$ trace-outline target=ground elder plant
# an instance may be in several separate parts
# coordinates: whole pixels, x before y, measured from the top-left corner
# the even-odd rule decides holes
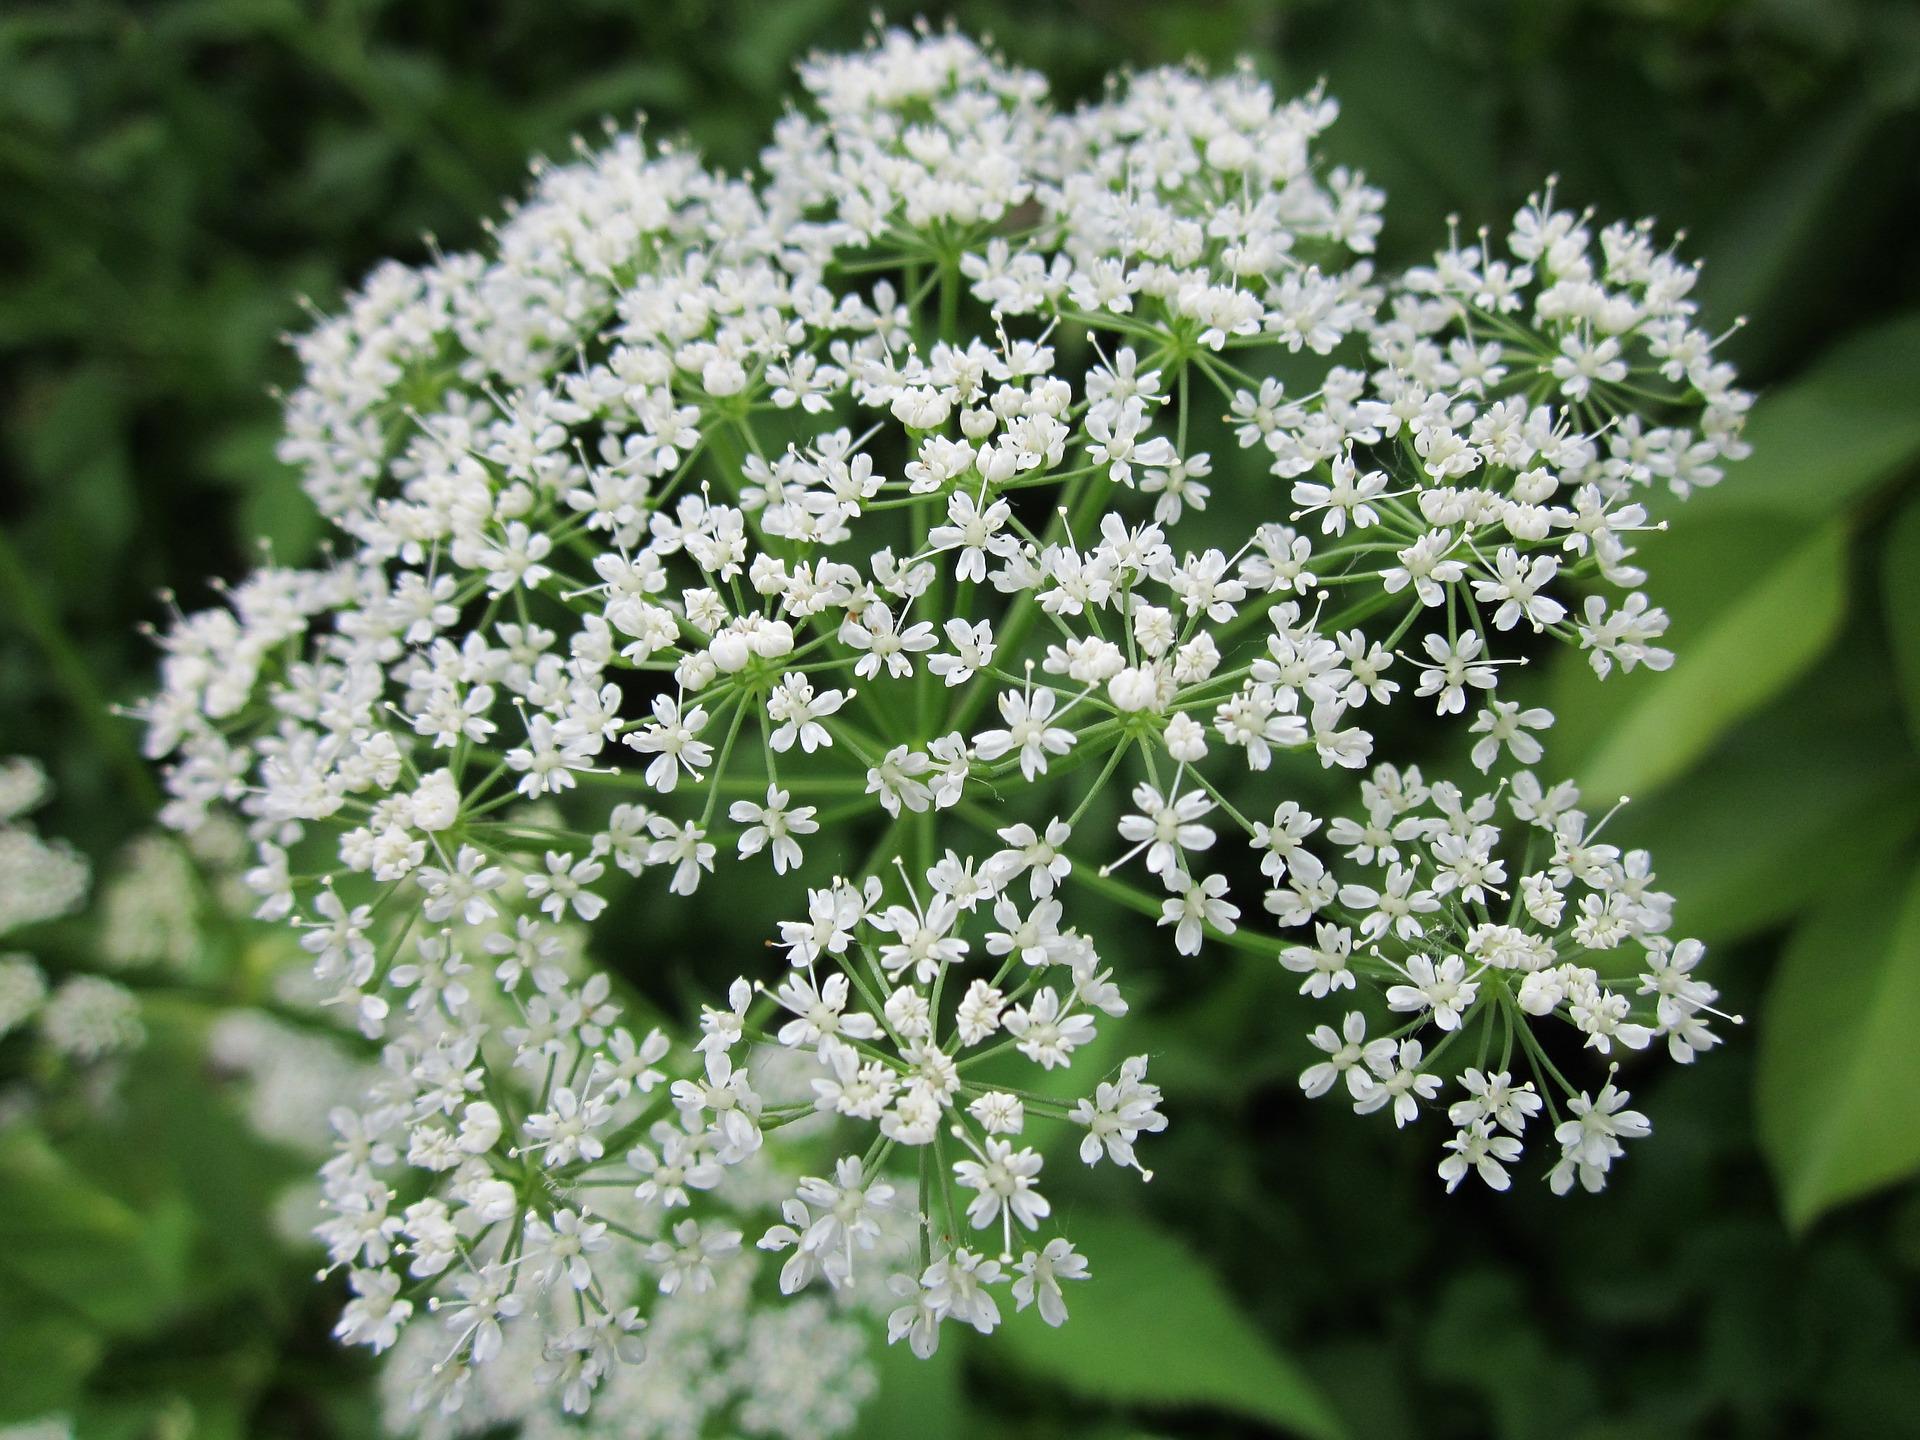
[[[755,176],[726,177],[629,129],[546,164],[477,251],[385,266],[303,336],[282,451],[336,532],[320,566],[263,569],[165,633],[164,684],[144,713],[181,828],[233,808],[253,829],[260,911],[298,926],[330,1001],[385,1047],[385,1082],[339,1115],[321,1233],[352,1288],[339,1334],[381,1350],[424,1325],[414,1405],[453,1415],[471,1392],[535,1387],[586,1411],[676,1305],[736,1283],[737,1256],[771,1252],[762,1290],[833,1300],[883,1285],[887,1336],[929,1355],[952,1323],[988,1332],[1022,1308],[1060,1325],[1097,1265],[1047,1199],[1050,1168],[1077,1161],[1138,1182],[1167,1119],[1145,1055],[1125,1057],[1126,994],[1159,950],[1181,964],[1268,966],[1321,1053],[1302,1088],[1435,1133],[1440,1179],[1506,1188],[1530,1156],[1553,1189],[1596,1188],[1649,1120],[1629,1107],[1622,1066],[1713,1046],[1714,996],[1651,868],[1547,763],[1554,717],[1518,687],[1526,665],[1556,645],[1584,653],[1596,678],[1674,663],[1635,538],[1739,455],[1747,400],[1695,310],[1696,272],[1645,223],[1599,224],[1543,188],[1499,232],[1451,233],[1429,265],[1383,274],[1371,260],[1386,197],[1316,154],[1332,98],[1279,99],[1250,72],[1129,74],[1081,109],[1051,107],[1044,83],[957,34],[886,32],[857,54],[814,59]],[[625,987],[654,961],[645,927],[595,924],[634,888],[640,917],[746,870],[790,895],[684,1037],[630,1019]],[[771,1207],[751,1171],[799,1136],[822,1158]]]

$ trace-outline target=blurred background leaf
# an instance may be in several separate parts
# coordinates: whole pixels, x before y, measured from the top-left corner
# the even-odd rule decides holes
[[[1788,1219],[1801,1229],[1831,1207],[1920,1169],[1920,1047],[1912,1043],[1920,1018],[1920,875],[1883,868],[1867,868],[1827,898],[1793,934],[1767,1000],[1767,1026],[1759,1057],[1758,1106],[1761,1140],[1781,1186]]]
[[[86,1180],[34,1129],[16,1124],[0,1137],[0,1186],[9,1201],[0,1211],[0,1264],[13,1286],[36,1295],[43,1304],[68,1308],[105,1333],[140,1332],[159,1322],[186,1281],[186,1209],[177,1203],[161,1203],[142,1213]]]
[[[1578,729],[1599,734],[1579,773],[1584,786],[1601,795],[1639,795],[1658,789],[1698,763],[1733,724],[1790,685],[1825,652],[1839,631],[1845,607],[1849,540],[1845,515],[1814,523],[1752,522],[1746,517],[1694,526],[1689,515],[1671,532],[1651,537],[1642,548],[1651,571],[1667,582],[1660,592],[1674,622],[1662,642],[1684,657],[1666,674],[1643,670],[1616,678],[1596,704],[1573,692],[1576,682],[1592,683],[1563,666],[1570,679],[1561,713],[1579,715]]]
[[[1071,1286],[1069,1323],[1055,1330],[1031,1314],[1013,1320],[999,1348],[1016,1367],[1093,1402],[1157,1407],[1206,1406],[1268,1422],[1287,1433],[1319,1440],[1337,1440],[1346,1433],[1315,1385],[1244,1316],[1230,1294],[1176,1236],[1154,1224],[1123,1215],[1076,1212],[1073,1219],[1076,1248],[1101,1257],[1098,1273],[1083,1285]]]

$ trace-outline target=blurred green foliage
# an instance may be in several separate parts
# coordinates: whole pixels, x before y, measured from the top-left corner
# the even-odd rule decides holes
[[[1653,850],[1684,927],[1714,946],[1720,984],[1751,1023],[1703,1064],[1638,1093],[1658,1130],[1604,1197],[1442,1195],[1428,1135],[1397,1135],[1297,1099],[1299,1010],[1278,978],[1214,956],[1159,969],[1128,1046],[1155,1049],[1174,1117],[1136,1212],[1098,1216],[1115,1257],[1059,1337],[1026,1327],[920,1366],[889,1352],[868,1435],[1350,1435],[1368,1437],[1876,1436],[1911,1432],[1920,1409],[1920,1200],[1896,1182],[1920,1164],[1920,311],[1920,8],[1890,0],[1185,1],[1037,5],[975,0],[952,12],[1077,97],[1116,64],[1246,57],[1285,88],[1325,81],[1346,107],[1330,147],[1389,190],[1388,262],[1430,250],[1448,218],[1497,225],[1546,173],[1603,216],[1654,214],[1708,261],[1703,296],[1762,398],[1751,433],[1758,454],[1646,544],[1682,660],[1667,677],[1536,676],[1543,692],[1565,691],[1554,755],[1600,787],[1634,793],[1621,835]],[[0,11],[0,701],[5,749],[43,755],[60,787],[44,823],[102,855],[149,818],[133,736],[101,707],[139,694],[153,658],[133,627],[163,614],[156,591],[244,569],[262,537],[283,560],[310,556],[321,539],[293,476],[273,460],[282,335],[382,256],[470,244],[534,155],[639,108],[728,167],[749,165],[804,50],[856,43],[869,23],[865,0],[578,0],[515,4],[469,0],[17,0]],[[0,1132],[0,1373],[5,1419],[88,1390],[87,1434],[366,1435],[365,1373],[324,1343],[325,1299],[272,1244],[262,1215],[283,1159],[248,1137],[196,1051],[196,1023],[160,1020],[126,1112],[110,1127]],[[738,922],[710,903],[669,921],[654,939],[662,969],[692,981]]]

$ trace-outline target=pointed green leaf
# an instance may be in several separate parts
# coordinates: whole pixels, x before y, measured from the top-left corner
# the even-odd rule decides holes
[[[1142,1218],[1076,1212],[1071,1237],[1090,1262],[1092,1278],[1069,1287],[1070,1320],[1056,1331],[1031,1312],[1012,1317],[994,1348],[1027,1373],[1089,1398],[1145,1406],[1206,1406],[1269,1422],[1292,1434],[1328,1440],[1346,1433],[1326,1400],[1306,1375],[1257,1328],[1211,1271],[1174,1236]]]
[[[1885,654],[1875,637],[1857,626],[1831,658],[1738,727],[1684,781],[1631,806],[1617,823],[1620,842],[1650,848],[1662,888],[1678,896],[1682,930],[1716,947],[1792,920],[1884,855],[1901,853],[1920,827],[1920,761],[1885,682]]]
[[[1709,573],[1709,580],[1732,592],[1732,598],[1704,618],[1676,603],[1671,641],[1678,657],[1671,670],[1663,675],[1619,677],[1612,683],[1631,682],[1632,702],[1614,716],[1581,770],[1583,783],[1594,795],[1642,794],[1670,782],[1704,756],[1735,722],[1754,711],[1805,672],[1827,648],[1839,630],[1845,609],[1846,527],[1836,520],[1814,531],[1771,561]]]
[[[17,1286],[110,1331],[140,1331],[154,1323],[177,1296],[186,1276],[186,1216],[178,1203],[156,1204],[143,1215],[98,1187],[74,1169],[39,1135],[22,1125],[0,1135],[0,1285]]]
[[[1697,493],[1671,516],[1679,529],[1724,512],[1759,510],[1817,520],[1829,518],[1920,459],[1920,408],[1913,401],[1920,384],[1920,313],[1908,313],[1848,335],[1790,383],[1764,394],[1756,404],[1745,434],[1754,453],[1729,468],[1722,484]]]
[[[1765,1002],[1756,1077],[1756,1105],[1761,1145],[1775,1174],[1788,1223],[1802,1229],[1828,1209],[1920,1169],[1920,991],[1920,872],[1893,876],[1873,875],[1837,895],[1792,936]]]

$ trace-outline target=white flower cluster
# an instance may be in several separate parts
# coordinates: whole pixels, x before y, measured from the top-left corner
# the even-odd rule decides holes
[[[83,904],[91,885],[91,869],[85,858],[61,840],[45,840],[25,817],[45,801],[51,790],[43,768],[29,757],[12,757],[0,762],[0,935],[69,915]]]
[[[70,1066],[86,1066],[139,1046],[145,1037],[137,998],[120,984],[95,974],[71,973],[53,982],[33,956],[18,952],[0,955],[0,1040],[29,1032],[48,1055]],[[47,777],[37,762],[23,756],[0,760],[0,936],[70,915],[84,904],[91,886],[91,868],[84,857],[62,841],[44,839],[25,817],[49,796]],[[26,1091],[15,1092],[8,1075],[0,1071],[0,1114],[28,1101]]]
[[[165,636],[164,685],[145,712],[179,827],[228,806],[252,827],[261,914],[297,923],[330,995],[387,1047],[388,1084],[342,1122],[325,1235],[356,1289],[340,1333],[382,1349],[431,1307],[448,1328],[427,1397],[450,1406],[527,1329],[539,1381],[582,1409],[637,1338],[640,1292],[704,1293],[745,1239],[727,1182],[778,1127],[824,1112],[861,1138],[791,1196],[759,1244],[783,1253],[783,1289],[863,1281],[884,1216],[905,1213],[919,1232],[888,1331],[928,1354],[948,1321],[993,1330],[1006,1302],[1059,1324],[1086,1262],[1054,1227],[1037,1128],[1074,1126],[1085,1163],[1139,1167],[1134,1143],[1166,1124],[1144,1058],[1078,1057],[1126,1011],[1081,899],[1142,911],[1188,956],[1225,945],[1282,962],[1319,995],[1367,984],[1405,1024],[1370,1040],[1356,1011],[1305,1083],[1408,1120],[1440,1095],[1439,1058],[1462,1035],[1477,1047],[1442,1174],[1503,1184],[1527,1117],[1567,1096],[1554,1183],[1596,1185],[1642,1118],[1564,1081],[1534,1023],[1560,1017],[1606,1055],[1662,1039],[1677,1060],[1711,1044],[1696,944],[1674,942],[1643,856],[1603,845],[1567,790],[1508,776],[1524,854],[1494,824],[1501,800],[1378,763],[1403,712],[1435,731],[1408,760],[1458,747],[1481,773],[1538,765],[1550,716],[1501,689],[1549,641],[1585,651],[1598,675],[1672,662],[1632,547],[1654,497],[1718,482],[1749,402],[1695,320],[1695,273],[1637,224],[1595,230],[1544,192],[1496,239],[1453,240],[1428,267],[1382,276],[1370,261],[1384,197],[1314,154],[1337,106],[1322,93],[1283,103],[1252,74],[1139,73],[1071,114],[1051,109],[1043,83],[956,34],[893,32],[801,70],[812,103],[780,124],[758,180],[722,177],[631,132],[547,166],[480,252],[387,267],[303,338],[283,451],[340,537],[320,569],[265,568]],[[624,1025],[610,976],[560,965],[558,922],[591,927],[639,876],[678,896],[697,891],[723,858],[805,879],[805,904],[763,919],[787,966],[736,982],[678,1068],[663,1038]],[[1368,768],[1356,820],[1309,816],[1288,776]]]
[[[1569,782],[1545,790],[1531,771],[1521,770],[1502,788],[1519,836],[1501,829],[1499,792],[1470,797],[1448,781],[1427,785],[1418,770],[1381,765],[1362,787],[1365,815],[1323,823],[1296,805],[1283,805],[1264,833],[1266,870],[1285,883],[1268,900],[1283,925],[1312,926],[1312,939],[1282,951],[1281,964],[1302,976],[1301,993],[1323,999],[1366,981],[1383,991],[1389,1015],[1413,1017],[1371,1040],[1363,1011],[1347,1011],[1339,1029],[1320,1025],[1309,1038],[1325,1056],[1300,1077],[1306,1094],[1319,1097],[1343,1082],[1358,1114],[1386,1110],[1404,1127],[1442,1092],[1441,1058],[1466,1036],[1477,1056],[1457,1077],[1463,1097],[1445,1108],[1454,1133],[1438,1170],[1450,1192],[1472,1171],[1495,1190],[1507,1190],[1528,1121],[1546,1109],[1561,1153],[1547,1175],[1554,1190],[1600,1189],[1623,1139],[1644,1136],[1651,1127],[1611,1082],[1592,1098],[1568,1083],[1530,1022],[1557,1017],[1603,1056],[1647,1049],[1657,1037],[1680,1064],[1719,1042],[1706,1021],[1717,993],[1693,973],[1704,952],[1698,941],[1668,939],[1673,897],[1654,889],[1649,855],[1607,843]],[[1517,1047],[1535,1079],[1516,1080],[1512,1067]],[[1497,1037],[1498,1068],[1488,1063]],[[1567,1102],[1562,1121],[1555,1091]]]
[[[18,952],[0,956],[0,1039],[19,1028],[39,1011],[47,993],[46,976],[30,956]]]
[[[702,1435],[775,1436],[787,1440],[825,1440],[849,1432],[876,1387],[865,1324],[824,1297],[808,1296],[773,1308],[756,1299],[754,1258],[738,1254],[715,1266],[713,1286],[662,1311],[649,1331],[646,1360],[612,1372],[584,1424],[553,1406],[537,1378],[546,1363],[535,1328],[515,1328],[498,1363],[488,1366],[478,1392],[458,1414],[431,1417],[420,1430],[427,1439],[496,1432],[505,1424],[527,1440],[586,1435],[597,1440],[697,1440]],[[442,1349],[439,1337],[420,1327],[405,1336],[382,1380],[389,1428],[399,1433],[421,1423],[410,1411],[414,1392],[431,1379]]]
[[[98,903],[101,957],[113,966],[158,966],[177,971],[189,970],[202,952],[204,939],[200,914],[205,884],[186,845],[163,833],[138,836],[124,847],[113,874],[102,886]],[[202,836],[224,834],[228,827],[220,822],[223,817],[212,817],[189,841],[198,841]],[[235,906],[242,915],[249,906]]]
[[[229,1009],[209,1028],[207,1057],[221,1077],[242,1082],[242,1103],[253,1131],[278,1145],[324,1158],[331,1153],[335,1131],[329,1118],[343,1106],[351,1106],[382,1079],[377,1066],[342,1043],[352,1036],[333,1034],[323,1018],[295,1000],[287,1008],[315,1023],[305,1027],[254,1009]],[[305,1225],[292,1238],[312,1240]]]
[[[505,1327],[501,1352],[452,1393],[440,1371],[449,1344],[445,1332],[429,1324],[407,1327],[380,1379],[388,1430],[437,1440],[493,1432],[510,1424],[520,1436],[583,1435],[606,1440],[689,1440],[716,1432],[822,1440],[849,1431],[876,1384],[860,1310],[820,1297],[769,1305],[756,1280],[764,1262],[749,1252],[736,1252],[714,1267],[715,1284],[696,1294],[690,1288],[653,1316],[642,1361],[611,1368],[589,1416],[568,1413],[566,1397],[541,1381],[552,1326],[570,1330],[577,1321],[571,1285],[549,1287],[543,1303],[560,1312],[538,1324]],[[325,1157],[338,1130],[353,1127],[352,1107],[383,1082],[378,1066],[354,1053],[351,1033],[331,1033],[294,971],[279,977],[286,1019],[244,1009],[223,1015],[210,1036],[209,1055],[224,1073],[241,1081],[253,1128],[279,1144]],[[643,1248],[593,1251],[600,1282],[635,1286],[647,1280]],[[304,1185],[289,1195],[290,1238],[305,1239],[315,1195]],[[750,1181],[773,1204],[792,1184],[768,1166],[759,1164]],[[898,1211],[887,1243],[896,1250],[912,1243],[906,1215]],[[648,1224],[648,1209],[622,1201],[634,1223]],[[883,1289],[864,1298],[867,1315],[886,1297]],[[422,1413],[422,1397],[439,1402]],[[458,1408],[444,1405],[456,1393]]]
[[[0,1440],[73,1440],[75,1431],[72,1420],[64,1415],[56,1415],[21,1423],[0,1427]]]

